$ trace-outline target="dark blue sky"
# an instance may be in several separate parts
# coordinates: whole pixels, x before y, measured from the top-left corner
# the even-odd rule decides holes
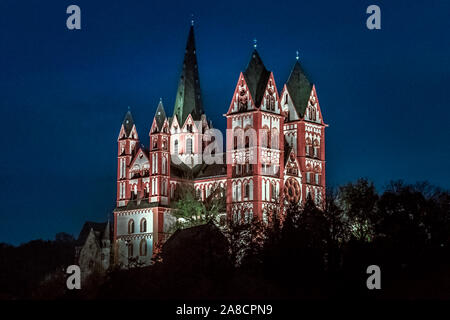
[[[117,136],[127,106],[131,106],[141,140],[148,145],[148,132],[158,101],[162,96],[167,112],[171,115],[191,14],[195,15],[195,27],[201,85],[206,112],[217,128],[224,129],[226,124],[222,114],[227,111],[239,73],[245,68],[252,50],[252,38],[258,38],[258,50],[267,68],[273,71],[280,91],[295,61],[295,51],[300,49],[300,60],[316,85],[325,120],[330,126],[326,131],[328,185],[338,185],[363,177],[371,178],[380,190],[391,179],[403,179],[409,182],[424,180],[445,188],[450,188],[449,159],[449,106],[450,6],[448,1],[264,1],[216,3],[212,1],[102,1],[98,0],[42,1],[2,0],[0,4],[0,102],[2,118],[0,189],[1,212],[0,241],[16,244],[37,238],[53,238],[56,232],[65,231],[77,236],[85,220],[104,221],[113,209],[115,198]],[[71,4],[80,5],[82,15],[82,31],[69,31],[66,27],[66,7]],[[381,6],[382,30],[371,31],[366,28],[366,9],[371,3]]]

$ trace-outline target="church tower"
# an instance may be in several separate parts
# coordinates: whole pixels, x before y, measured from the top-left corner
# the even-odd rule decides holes
[[[118,139],[118,155],[117,178],[117,207],[126,205],[131,196],[131,190],[128,182],[129,176],[129,167],[135,155],[139,145],[139,140],[137,132],[131,112],[129,110],[125,116],[121,127]]]
[[[209,128],[209,124],[204,114],[201,93],[194,35],[194,26],[191,25],[188,36],[181,74],[176,95],[175,103],[172,121],[170,129],[172,152],[174,156],[172,160],[177,164],[183,163],[191,167],[202,162],[202,152],[203,132]]]
[[[243,220],[250,221],[255,213],[260,218],[267,220],[267,212],[280,205],[280,193],[282,186],[284,166],[283,153],[284,138],[282,131],[284,118],[281,112],[278,94],[273,73],[267,70],[255,47],[246,71],[240,73],[229,109],[226,115],[227,119],[227,212],[228,218],[237,222]]]
[[[169,123],[166,116],[162,101],[160,101],[155,114],[149,135],[150,137],[150,146],[149,153],[151,173],[150,194],[150,202],[168,206],[169,202],[168,196],[170,169],[170,158]]]
[[[164,240],[164,222],[167,215],[170,200],[170,165],[171,161],[170,154],[170,144],[169,123],[161,100],[158,105],[152,124],[149,135],[150,139],[149,157],[150,165],[149,202],[155,207],[153,219],[154,230],[154,244]]]
[[[281,105],[286,118],[284,126],[284,135],[287,143],[294,154],[300,169],[300,175],[297,180],[301,179],[301,200],[305,201],[308,196],[312,198],[318,206],[322,206],[325,193],[325,128],[328,126],[324,123],[315,86],[309,79],[297,58],[295,64],[281,94]]]

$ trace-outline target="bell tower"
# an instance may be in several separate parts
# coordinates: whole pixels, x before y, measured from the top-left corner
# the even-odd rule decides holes
[[[131,195],[130,187],[128,182],[129,178],[129,167],[133,158],[134,157],[139,146],[139,140],[137,132],[131,112],[129,110],[125,116],[121,127],[118,139],[118,155],[117,178],[117,199],[116,203],[117,207],[126,206]]]
[[[283,156],[284,137],[282,133],[283,123],[278,94],[273,75],[274,74],[266,69],[255,47],[245,72],[240,74],[227,115],[227,217],[237,222],[243,220],[250,221],[254,215],[261,219],[267,220],[267,212],[279,204],[280,192],[282,185],[284,161]]]
[[[149,134],[150,138],[149,158],[150,164],[150,179],[149,202],[165,206],[169,206],[169,188],[170,166],[170,146],[169,125],[163,105],[162,100],[161,99],[156,111]]]
[[[325,129],[328,125],[324,123],[318,97],[315,86],[309,79],[298,60],[298,55],[297,60],[294,65],[290,75],[283,89],[281,97],[281,105],[286,118],[284,126],[284,131],[285,139],[289,146],[295,154],[300,169],[301,179],[302,201],[305,201],[309,195],[315,201],[316,205],[321,206],[324,200],[326,183],[325,178]]]

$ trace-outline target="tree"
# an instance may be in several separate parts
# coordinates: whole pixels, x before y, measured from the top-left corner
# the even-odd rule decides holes
[[[372,239],[374,230],[373,230],[376,219],[376,204],[378,200],[378,195],[374,186],[373,183],[363,178],[359,178],[356,183],[349,183],[339,188],[338,201],[340,206],[343,210],[348,220],[349,225],[351,229],[352,235],[357,240],[364,241],[368,241]]]
[[[182,184],[177,189],[174,201],[174,209],[173,214],[177,220],[171,231],[173,231],[179,228],[185,228],[207,223],[207,222],[212,221],[217,222],[219,214],[220,214],[226,211],[226,207],[224,193],[224,189],[219,186],[214,187],[204,201],[197,195],[193,186],[189,184]]]

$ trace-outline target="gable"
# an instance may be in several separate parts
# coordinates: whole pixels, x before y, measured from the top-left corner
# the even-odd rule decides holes
[[[130,165],[130,169],[131,171],[147,169],[149,168],[149,160],[146,154],[143,150],[144,149],[139,149],[135,157],[132,161]]]

